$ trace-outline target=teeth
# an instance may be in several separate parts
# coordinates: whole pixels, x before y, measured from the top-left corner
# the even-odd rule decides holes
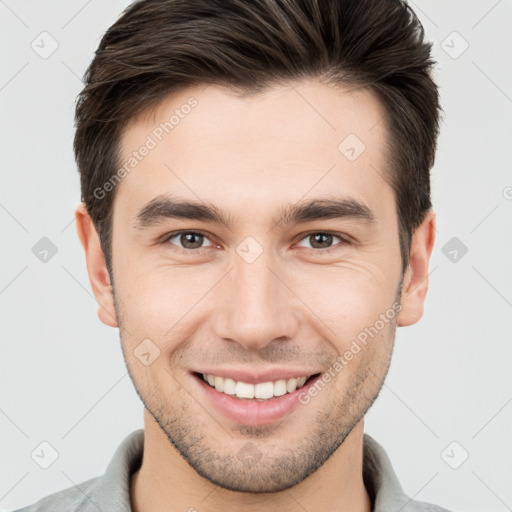
[[[210,375],[206,374],[202,374],[203,380],[220,392],[230,395],[234,395],[239,398],[246,399],[266,400],[275,397],[281,396],[287,393],[290,393],[303,386],[308,378],[308,376],[304,376],[299,378],[293,378],[288,380],[282,379],[272,382],[273,381],[255,384],[246,383],[241,381],[234,381],[233,379]]]
[[[272,398],[274,394],[274,383],[272,382],[266,382],[264,383],[257,383],[254,387],[255,389],[254,394],[256,398],[265,399]]]
[[[247,398],[251,399],[254,398],[254,386],[255,385],[246,383],[239,381],[236,382],[236,387],[235,391],[238,398]]]
[[[287,389],[288,393],[290,393],[296,390],[297,386],[297,379],[293,378],[291,379],[289,379],[287,383]]]
[[[224,378],[220,377],[219,378],[224,380],[224,387],[223,391],[225,394],[234,395],[236,394],[236,382],[232,379],[228,378],[222,379]]]
[[[280,379],[274,383],[274,396],[281,396],[287,393],[287,389],[286,380],[282,379]]]
[[[307,379],[307,377],[302,377],[297,380],[297,388],[299,388],[303,386]]]
[[[215,385],[215,389],[218,391],[223,392],[224,386],[224,380],[222,377],[216,376],[215,375],[214,381]]]

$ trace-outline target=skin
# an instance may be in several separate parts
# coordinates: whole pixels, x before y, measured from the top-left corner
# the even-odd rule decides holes
[[[380,391],[390,363],[397,326],[412,325],[421,318],[428,285],[428,266],[435,236],[435,214],[431,210],[413,235],[409,268],[402,274],[394,192],[385,179],[386,155],[384,107],[370,91],[329,86],[314,80],[305,80],[242,98],[219,86],[194,86],[169,95],[153,110],[130,122],[122,137],[122,161],[143,144],[150,131],[193,96],[199,103],[117,186],[114,199],[113,236],[114,295],[97,233],[83,204],[76,208],[77,225],[101,322],[119,328],[124,358],[135,387],[144,404],[145,447],[142,466],[131,479],[131,498],[134,511],[188,510],[191,506],[202,511],[371,511],[371,502],[362,478],[364,415]],[[326,371],[364,328],[370,326],[399,299],[402,309],[307,405],[302,405],[278,423],[260,426],[239,425],[222,415],[202,394],[188,371],[206,366],[254,368],[285,367]],[[146,202],[165,192],[187,199],[208,201],[231,216],[233,229],[201,220],[167,219],[157,226],[134,228],[133,219]],[[353,217],[279,226],[271,222],[284,206],[315,198],[354,197],[374,211],[374,226]],[[365,142],[366,150],[352,163],[337,148],[350,132]],[[258,241],[264,252],[250,265],[236,253],[237,246],[249,235]],[[207,231],[208,236],[198,240],[201,249],[190,249],[179,236],[164,242],[164,235],[180,229]],[[134,349],[147,337],[159,348],[161,354],[147,367],[134,356]],[[311,236],[325,231],[349,235],[356,243],[346,243],[335,237],[317,246]],[[250,442],[262,457],[253,465],[236,456]]]

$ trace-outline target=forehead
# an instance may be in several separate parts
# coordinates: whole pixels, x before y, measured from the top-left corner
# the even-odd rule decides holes
[[[229,211],[243,208],[246,212],[269,208],[269,218],[273,216],[270,211],[275,205],[292,204],[303,198],[330,196],[349,196],[365,202],[375,202],[377,209],[384,198],[392,199],[392,192],[385,180],[385,138],[384,107],[371,91],[330,86],[314,81],[302,81],[272,88],[251,96],[240,96],[225,87],[206,85],[190,87],[168,95],[154,108],[145,112],[127,126],[121,137],[120,163],[127,171],[117,187],[115,202],[128,214],[157,196],[169,193],[196,200],[203,199]]]

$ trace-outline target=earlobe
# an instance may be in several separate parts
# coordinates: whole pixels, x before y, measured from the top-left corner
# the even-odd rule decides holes
[[[412,238],[409,265],[404,275],[401,300],[402,308],[397,318],[397,326],[403,326],[411,325],[419,321],[423,314],[424,304],[428,288],[429,263],[435,239],[435,234],[436,218],[433,210],[429,210],[424,220],[414,233]]]
[[[97,232],[84,203],[80,203],[75,210],[75,216],[77,232],[81,243],[84,249],[90,283],[95,297],[98,304],[98,315],[101,321],[105,324],[112,327],[118,327],[118,321],[114,305],[114,301],[111,283],[104,255]]]

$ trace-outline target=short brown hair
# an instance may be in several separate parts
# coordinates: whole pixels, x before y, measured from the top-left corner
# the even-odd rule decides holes
[[[430,170],[434,162],[439,126],[440,107],[437,87],[431,76],[433,61],[430,54],[432,43],[425,42],[423,27],[410,7],[401,0],[140,0],[131,4],[105,34],[84,77],[85,86],[79,95],[76,108],[74,150],[81,179],[81,197],[97,229],[109,272],[112,279],[112,207],[115,191],[99,198],[96,191],[114,176],[120,164],[119,143],[124,127],[141,112],[156,105],[173,90],[196,84],[226,85],[249,93],[257,93],[274,84],[302,78],[318,78],[327,82],[367,88],[373,91],[385,106],[388,144],[388,181],[395,190],[403,271],[408,267],[411,237],[431,207],[430,192]]]

